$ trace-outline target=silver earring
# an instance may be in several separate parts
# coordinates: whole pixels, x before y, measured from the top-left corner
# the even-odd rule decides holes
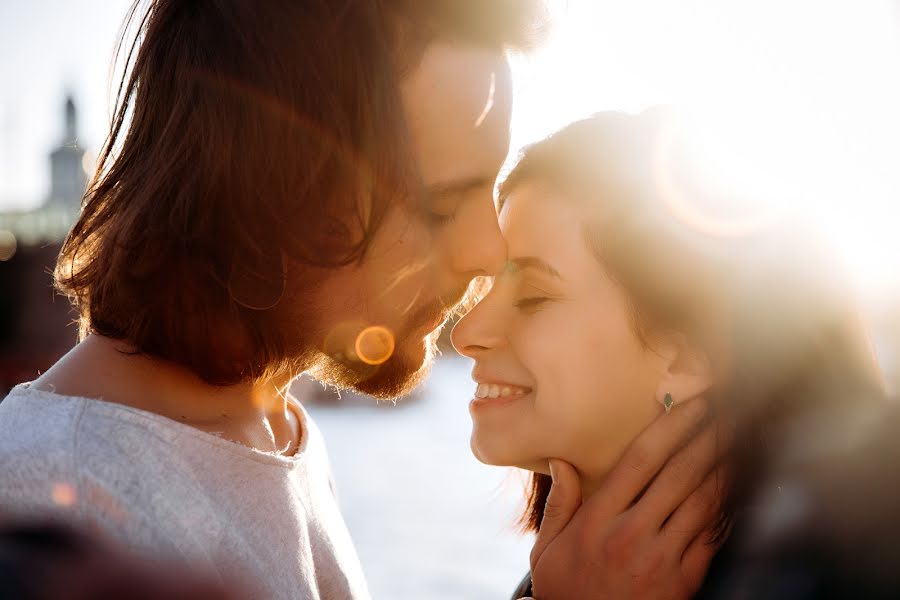
[[[669,414],[674,404],[674,401],[670,393],[667,392],[664,397],[663,401],[663,405],[665,409],[665,414]]]

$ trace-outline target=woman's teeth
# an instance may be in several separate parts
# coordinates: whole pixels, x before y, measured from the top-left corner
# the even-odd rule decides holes
[[[500,398],[514,396],[520,396],[524,395],[530,391],[529,389],[517,386],[507,385],[501,385],[481,383],[476,387],[475,396],[478,398]]]

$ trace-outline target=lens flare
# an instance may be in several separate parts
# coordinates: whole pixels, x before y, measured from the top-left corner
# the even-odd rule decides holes
[[[393,355],[395,347],[395,339],[393,333],[385,327],[381,326],[371,326],[362,330],[357,336],[354,347],[357,357],[363,362],[370,365],[379,365],[384,363]]]
[[[64,483],[58,483],[53,486],[51,494],[54,503],[59,506],[64,507],[69,507],[75,504],[77,496],[75,490],[71,485]]]
[[[0,261],[7,261],[13,258],[17,249],[17,241],[12,232],[5,230],[0,230]]]
[[[775,185],[761,193],[746,190],[752,181],[760,179],[761,172],[742,173],[740,177],[724,168],[722,156],[728,146],[724,144],[713,144],[714,148],[688,147],[687,140],[698,143],[702,137],[703,128],[693,121],[688,126],[684,117],[671,118],[658,137],[653,159],[653,176],[661,197],[671,215],[687,227],[704,234],[717,237],[738,237],[747,236],[770,227],[784,217],[784,204],[772,200],[768,195],[774,193]],[[697,178],[705,183],[696,190],[689,182]],[[687,179],[683,181],[679,173],[686,168]],[[685,164],[676,164],[679,155]]]

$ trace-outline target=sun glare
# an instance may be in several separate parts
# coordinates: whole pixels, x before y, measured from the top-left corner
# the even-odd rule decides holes
[[[900,11],[892,0],[858,3],[784,2],[773,0],[756,2],[636,0],[626,3],[573,0],[551,3],[554,30],[547,46],[534,55],[514,58],[517,92],[513,129],[513,150],[539,139],[571,121],[602,110],[638,111],[663,103],[686,107],[697,122],[695,148],[714,177],[730,183],[761,203],[743,222],[724,222],[692,205],[689,198],[675,198],[674,207],[700,226],[735,232],[787,213],[798,213],[826,234],[865,293],[900,293],[900,207]]]

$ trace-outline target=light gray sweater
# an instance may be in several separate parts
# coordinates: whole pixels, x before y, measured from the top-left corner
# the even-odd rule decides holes
[[[24,384],[14,388],[0,404],[0,517],[44,518],[48,515],[97,529],[148,559],[159,557],[188,561],[223,578],[258,590],[256,598],[345,600],[369,597],[361,566],[335,499],[324,442],[310,416],[301,412],[303,439],[295,456],[285,457],[257,451],[148,412],[98,400],[66,396],[35,390]]]

